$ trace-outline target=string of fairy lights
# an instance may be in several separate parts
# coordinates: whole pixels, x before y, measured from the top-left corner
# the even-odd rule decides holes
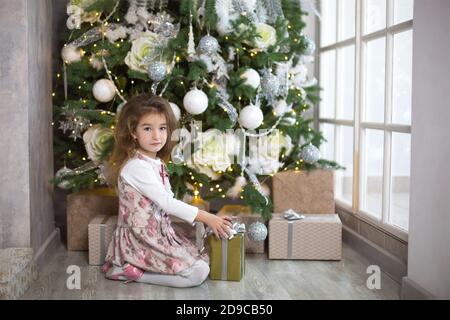
[[[115,88],[117,95],[124,103],[127,101],[124,96],[124,88],[121,88],[116,74],[108,68],[107,64],[103,55],[101,57],[106,74],[111,81],[117,85]],[[101,28],[102,41],[105,42],[106,28],[109,24],[108,20],[113,16],[119,5],[119,0],[111,13],[105,19],[98,22]],[[190,179],[194,186],[194,196],[197,200],[200,195],[199,189],[203,188],[203,183],[197,181],[194,174],[190,171],[189,173]],[[209,188],[209,192],[218,192],[222,198],[226,197],[224,189],[219,183],[214,186]],[[103,116],[114,117],[116,113],[106,110],[97,110],[91,110],[98,112]],[[257,57],[258,51],[250,50],[244,46],[242,50],[247,53],[252,58]],[[268,133],[262,134],[266,135],[278,127],[283,117],[281,115],[274,125],[270,128]],[[296,171],[300,171],[300,167],[304,161],[302,158],[295,162],[295,167],[291,167]],[[55,77],[59,80],[63,77],[65,89],[67,86],[67,75],[65,72],[64,77],[58,72]],[[298,90],[297,96],[302,97],[301,87],[290,86],[291,90]],[[125,39],[119,39],[114,45],[119,49]],[[305,102],[300,107],[300,111],[305,111],[309,108]],[[179,56],[175,56],[175,63],[179,63],[184,60]],[[235,48],[239,65],[239,60],[240,48]],[[81,91],[86,84],[85,80],[77,89]],[[260,135],[248,133],[244,130],[247,136],[256,137]],[[81,102],[86,105],[88,101],[86,98],[80,98]],[[185,82],[183,79],[178,82],[185,89]],[[72,149],[67,150],[67,157],[72,156]],[[83,58],[86,52],[80,47],[80,53]],[[64,72],[69,61],[63,61]],[[297,112],[293,109],[289,111],[295,117]],[[287,166],[281,170],[287,171],[292,168],[290,167]],[[135,81],[131,79],[130,84],[134,87]],[[73,35],[73,30],[69,36],[68,43]],[[116,97],[111,101],[111,105],[114,105]],[[288,62],[289,58],[287,55],[283,58]],[[52,92],[52,97],[56,97],[56,92]],[[281,158],[285,159],[286,155],[282,153]],[[83,156],[82,161],[90,160]],[[187,163],[183,161],[182,165],[187,167]],[[229,36],[224,36],[225,40],[229,40]],[[293,42],[298,42],[299,38],[295,38]],[[97,48],[97,44],[93,43],[93,48]],[[241,101],[243,97],[239,96],[237,100]],[[293,76],[292,74],[288,74],[290,80]],[[226,171],[233,172],[231,167]],[[273,177],[275,174],[269,174],[268,177]],[[288,25],[288,29],[292,29],[292,25]],[[312,128],[308,128],[308,132],[312,132]],[[244,195],[240,195],[240,199],[244,199]],[[120,17],[115,20],[120,23]],[[114,130],[114,124],[109,127]],[[91,56],[88,61],[93,62]],[[217,174],[222,174],[222,171],[218,171]],[[294,125],[299,125],[298,120]],[[67,94],[65,94],[65,100],[67,100]],[[90,122],[89,127],[94,126]],[[89,24],[93,27],[95,23]],[[274,116],[278,116],[274,111]],[[54,121],[50,124],[54,126]],[[268,178],[267,176],[262,183]],[[64,46],[68,46],[67,42]],[[241,192],[245,191],[241,188]],[[100,14],[96,13],[97,17]],[[227,109],[223,108],[224,112]]]

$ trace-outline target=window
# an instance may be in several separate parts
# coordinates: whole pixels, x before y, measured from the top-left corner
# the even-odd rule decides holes
[[[336,201],[353,212],[402,238],[407,236],[409,217],[411,125],[413,0],[321,0],[320,41],[319,80],[322,90],[318,113],[319,128],[328,141],[321,150],[324,157],[335,160],[346,167],[346,171],[337,171],[336,176]]]

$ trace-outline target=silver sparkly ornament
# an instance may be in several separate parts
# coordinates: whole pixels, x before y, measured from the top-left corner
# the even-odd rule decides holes
[[[261,80],[261,84],[262,94],[270,101],[272,101],[277,95],[279,91],[280,85],[279,78],[271,73],[266,73]]]
[[[306,49],[305,50],[305,55],[309,56],[314,54],[316,47],[315,42],[308,37],[306,36],[304,36],[305,41],[307,45]]]
[[[248,232],[248,235],[251,240],[259,242],[259,241],[263,241],[266,239],[268,232],[267,228],[263,223],[259,222],[255,222],[250,225]]]
[[[213,37],[209,35],[208,35],[201,38],[198,45],[198,49],[201,54],[211,55],[218,52],[219,48],[219,44],[216,38]]]
[[[167,74],[167,69],[166,65],[162,62],[154,61],[149,64],[148,70],[148,74],[150,78],[153,82],[159,82],[165,79]]]
[[[316,163],[320,158],[320,152],[318,148],[312,144],[309,144],[302,149],[301,153],[301,157],[304,161],[305,163],[312,164]]]
[[[90,120],[81,116],[76,115],[75,111],[65,110],[62,115],[66,118],[62,121],[59,121],[60,125],[59,127],[65,134],[68,130],[70,133],[70,137],[74,139],[74,141],[82,137],[82,133],[88,129],[90,125]]]

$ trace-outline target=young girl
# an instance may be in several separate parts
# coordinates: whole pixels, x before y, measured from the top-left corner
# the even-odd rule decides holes
[[[163,159],[167,160],[173,146],[170,137],[176,126],[176,120],[169,103],[161,97],[142,93],[127,102],[120,114],[115,131],[115,147],[110,160],[113,180],[117,186],[119,198],[119,212],[117,226],[108,249],[103,271],[108,279],[143,282],[153,284],[177,287],[190,287],[200,285],[209,275],[209,257],[205,254],[200,254],[196,246],[183,235],[175,233],[171,225],[170,215],[176,216],[190,223],[197,221],[202,222],[209,226],[217,237],[228,238],[232,220],[211,214],[174,198]]]

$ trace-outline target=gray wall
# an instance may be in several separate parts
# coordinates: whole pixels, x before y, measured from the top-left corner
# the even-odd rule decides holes
[[[450,62],[449,58],[450,44],[450,20],[448,16],[450,9],[450,0],[415,0],[413,70],[412,148],[411,198],[408,263],[408,279],[414,282],[437,298],[450,299],[450,202],[449,198],[450,192],[450,131],[448,123],[450,118]]]
[[[2,131],[0,138],[0,149],[3,153],[0,159],[0,247],[31,247],[37,252],[41,250],[55,230],[52,198],[53,188],[49,181],[53,175],[52,135],[51,68],[52,46],[52,12],[50,0],[0,0],[0,62],[0,120]]]

